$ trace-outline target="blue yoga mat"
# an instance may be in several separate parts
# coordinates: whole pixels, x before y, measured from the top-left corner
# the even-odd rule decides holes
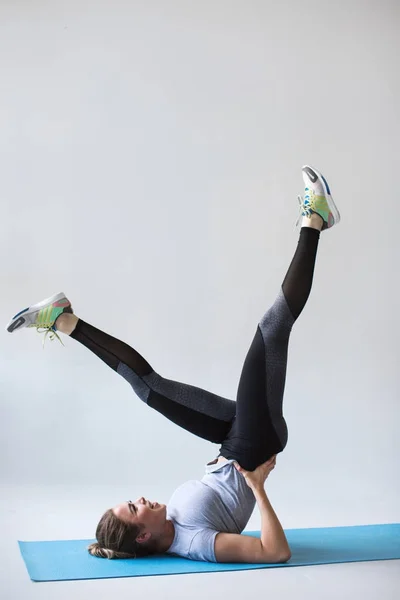
[[[85,547],[94,540],[71,540],[27,542],[19,541],[20,550],[28,570],[30,578],[34,581],[54,581],[162,575],[175,574],[241,570],[325,564],[396,559],[400,559],[400,523],[375,525],[284,530],[292,552],[292,557],[288,563],[276,564],[213,563],[190,560],[166,554],[136,559],[106,559],[90,556]],[[259,537],[260,531],[241,534]]]

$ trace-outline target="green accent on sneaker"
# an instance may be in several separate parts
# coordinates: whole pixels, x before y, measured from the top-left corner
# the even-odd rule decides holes
[[[299,195],[298,199],[300,207],[300,213],[296,225],[297,226],[299,222],[301,217],[310,217],[314,213],[318,214],[322,218],[324,222],[324,229],[328,224],[329,220],[329,216],[331,212],[327,201],[325,196],[318,195],[310,188],[305,188],[305,193],[304,197]]]
[[[56,332],[54,324],[56,320],[64,311],[65,307],[56,307],[51,304],[51,305],[45,307],[38,311],[35,322],[27,327],[35,327],[38,333],[45,333],[43,340],[43,349],[48,335],[52,342],[56,337],[64,347],[64,345],[60,337]]]
[[[52,327],[54,324],[58,316],[64,311],[64,307],[55,307],[52,305],[48,305],[50,306],[45,307],[39,311],[36,317],[35,324],[36,327]]]
[[[318,195],[314,193],[314,191],[310,189],[304,197],[304,206],[311,211],[320,215],[327,224],[328,218],[330,210],[325,196]]]

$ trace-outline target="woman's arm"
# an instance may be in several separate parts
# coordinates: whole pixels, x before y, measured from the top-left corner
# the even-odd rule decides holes
[[[252,489],[256,499],[261,515],[261,543],[264,550],[270,554],[282,557],[281,560],[286,562],[291,556],[291,551],[281,524],[268,498],[263,486],[257,486]]]
[[[291,557],[291,552],[282,527],[271,505],[263,487],[254,487],[253,490],[262,518],[261,538],[236,534],[224,533],[220,533],[216,536],[214,549],[217,562],[264,563],[286,563]]]
[[[245,471],[238,463],[234,463],[236,469],[245,477],[247,484],[253,491],[262,517],[261,538],[227,533],[219,533],[215,539],[215,554],[217,562],[231,562],[272,563],[283,563],[288,561],[291,557],[290,549],[282,527],[269,501],[264,488],[264,483],[270,472],[274,469],[276,462],[276,456],[272,456],[270,460],[262,464],[254,471]]]
[[[262,520],[261,533],[261,543],[265,551],[273,555],[286,556],[288,561],[291,555],[289,546],[281,524],[270,503],[265,491],[264,486],[266,480],[276,464],[276,454],[269,459],[269,460],[262,464],[254,471],[247,471],[241,467],[238,463],[234,463],[237,470],[245,477],[247,485],[251,488],[255,496]]]

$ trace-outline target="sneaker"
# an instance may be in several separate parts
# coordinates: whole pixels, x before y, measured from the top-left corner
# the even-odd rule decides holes
[[[334,202],[330,192],[329,186],[325,178],[317,170],[305,164],[302,168],[303,181],[306,184],[304,197],[298,196],[300,207],[300,213],[296,225],[299,223],[301,217],[306,216],[310,217],[312,213],[319,214],[324,221],[322,231],[329,228],[340,222],[340,214]]]
[[[64,345],[56,331],[55,320],[64,312],[73,313],[70,301],[66,297],[64,293],[60,293],[53,296],[27,308],[16,314],[7,326],[7,331],[11,333],[25,327],[35,327],[39,333],[45,333],[43,341],[43,347],[48,334],[53,341],[56,336],[63,345]]]

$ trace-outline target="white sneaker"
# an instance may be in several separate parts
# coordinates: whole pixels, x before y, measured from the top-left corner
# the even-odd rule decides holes
[[[36,327],[39,332],[42,333],[39,329],[43,329],[46,333],[43,343],[50,332],[50,340],[56,337],[61,341],[59,337],[56,333],[55,320],[64,312],[72,313],[71,303],[66,297],[64,293],[59,293],[21,311],[14,316],[6,328],[8,332],[12,333],[17,330],[27,327]]]
[[[324,222],[322,230],[330,228],[340,222],[340,214],[333,200],[328,183],[322,174],[309,165],[304,165],[302,169],[303,180],[306,186],[304,196],[298,196],[300,207],[300,213],[297,224],[302,216],[309,216],[313,213],[319,214]]]

